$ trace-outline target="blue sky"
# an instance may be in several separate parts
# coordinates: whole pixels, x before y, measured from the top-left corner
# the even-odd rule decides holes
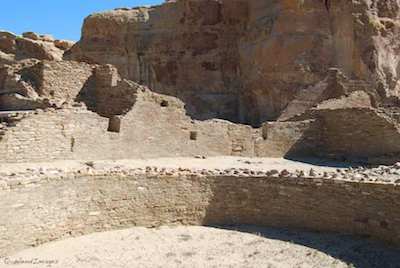
[[[90,14],[99,11],[108,10],[119,7],[129,7],[159,4],[164,0],[1,0],[0,30],[5,30],[20,34],[27,31],[31,31],[43,34],[50,34],[59,39],[79,40],[83,19]]]

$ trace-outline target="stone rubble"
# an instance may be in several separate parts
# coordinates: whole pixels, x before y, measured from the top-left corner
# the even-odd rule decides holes
[[[185,168],[181,167],[175,168],[168,168],[160,166],[147,166],[144,168],[139,167],[135,168],[118,165],[97,166],[95,161],[88,161],[84,163],[86,167],[81,167],[73,169],[59,168],[29,168],[16,172],[0,172],[0,190],[12,189],[23,185],[28,187],[41,181],[60,180],[64,178],[74,178],[88,176],[95,176],[99,177],[112,175],[122,177],[120,178],[135,176],[145,176],[149,178],[161,176],[174,177],[186,176],[197,177],[223,176],[242,177],[252,178],[253,177],[266,177],[302,179],[302,178],[315,179],[337,180],[341,180],[365,183],[379,183],[400,185],[400,162],[390,166],[365,167],[363,166],[358,167],[340,168],[333,171],[316,172],[315,169],[290,171],[286,169],[279,170],[275,169],[254,170],[250,168],[209,169],[201,168]]]

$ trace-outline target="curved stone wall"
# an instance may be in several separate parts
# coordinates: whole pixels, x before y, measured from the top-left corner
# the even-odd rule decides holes
[[[38,245],[46,242],[89,233],[138,226],[156,227],[162,225],[216,225],[245,224],[297,228],[362,235],[398,244],[400,243],[400,185],[377,183],[363,183],[331,179],[301,178],[258,175],[197,175],[176,175],[170,174],[156,175],[149,173],[134,175],[124,171],[115,171],[105,175],[88,174],[63,175],[50,178],[28,179],[0,181],[0,254],[9,254],[28,247]]]

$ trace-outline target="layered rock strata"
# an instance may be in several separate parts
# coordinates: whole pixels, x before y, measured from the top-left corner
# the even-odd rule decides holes
[[[0,66],[0,109],[1,135],[0,150],[6,155],[2,160],[7,162],[40,161],[47,159],[86,159],[138,157],[211,155],[236,155],[256,157],[286,157],[290,158],[319,157],[367,163],[395,163],[400,157],[399,136],[400,103],[397,86],[397,58],[395,41],[397,36],[399,5],[396,1],[336,1],[327,6],[320,0],[262,2],[254,0],[232,1],[200,0],[179,0],[148,8],[120,9],[89,16],[85,21],[81,40],[76,45],[28,32],[21,37],[5,32],[0,33],[0,50],[5,60]],[[49,149],[45,144],[54,144]]]
[[[378,101],[383,102],[390,96],[398,97],[398,65],[399,59],[397,51],[399,5],[398,1],[330,1],[329,8],[320,0],[262,2],[257,0],[228,1],[204,0],[180,0],[149,8],[122,9],[91,15],[84,22],[82,39],[66,54],[66,58],[102,64],[107,63],[114,64],[119,70],[123,77],[143,83],[158,92],[176,96],[186,103],[189,115],[201,119],[215,117],[248,124],[257,125],[267,120],[278,119],[298,94],[309,95],[305,98],[314,99],[314,91],[324,87],[323,82],[332,67],[338,68],[349,78],[363,84],[378,97]]]

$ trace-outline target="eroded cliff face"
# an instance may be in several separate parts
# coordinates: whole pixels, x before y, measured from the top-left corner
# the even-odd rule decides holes
[[[177,96],[185,101],[190,113],[201,118],[218,117],[232,119],[236,118],[238,113],[238,93],[241,87],[238,42],[238,38],[245,29],[247,14],[247,5],[241,1],[226,5],[213,1],[181,1],[152,8],[141,8],[130,10],[118,10],[89,16],[85,21],[81,43],[73,48],[69,58],[98,63],[109,63],[117,66],[122,76],[147,85],[154,91]]]
[[[313,0],[283,0],[275,1],[245,0],[230,1],[226,0],[180,0],[149,8],[121,9],[92,15],[85,19],[81,41],[67,54],[66,58],[104,64],[114,64],[124,77],[143,83],[156,91],[179,97],[186,103],[189,115],[201,119],[216,117],[238,122],[257,125],[267,120],[276,120],[300,92],[308,89],[312,92],[321,85],[331,67],[339,68],[350,79],[364,81],[375,92],[378,99],[399,95],[398,80],[399,55],[398,50],[399,25],[398,21],[400,1],[396,0],[385,1],[371,0],[354,1],[344,0],[331,1]],[[311,92],[310,100],[314,99]]]

